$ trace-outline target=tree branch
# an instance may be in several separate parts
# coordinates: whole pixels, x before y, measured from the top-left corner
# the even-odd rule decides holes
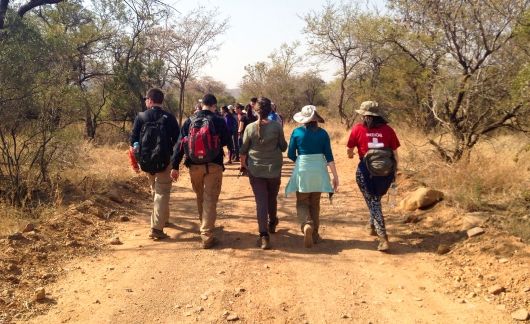
[[[32,9],[43,5],[50,4],[55,4],[65,1],[63,0],[30,0],[30,1],[20,6],[17,12],[20,17],[23,17],[26,13]]]
[[[4,28],[5,15],[6,15],[8,7],[9,1],[10,0],[0,0],[0,30]]]

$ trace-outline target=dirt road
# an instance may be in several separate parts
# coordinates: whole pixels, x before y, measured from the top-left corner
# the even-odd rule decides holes
[[[511,322],[509,316],[479,298],[465,303],[449,292],[455,278],[444,278],[443,263],[445,258],[411,245],[400,218],[386,211],[392,252],[385,254],[376,251],[377,242],[363,230],[369,215],[354,181],[354,162],[346,159],[342,152],[335,152],[342,185],[331,206],[327,199],[322,199],[322,235],[325,241],[310,250],[303,248],[301,233],[295,217],[295,198],[279,196],[279,231],[271,237],[272,251],[262,251],[256,247],[257,223],[255,219],[255,206],[248,179],[236,177],[236,166],[227,166],[218,211],[217,234],[222,243],[212,250],[199,250],[198,225],[194,196],[186,173],[173,186],[171,220],[177,226],[166,229],[172,240],[156,242],[147,239],[150,203],[146,202],[145,211],[130,222],[120,226],[116,233],[124,243],[105,253],[70,263],[67,276],[50,287],[49,294],[57,303],[47,315],[32,319],[33,323],[79,322],[84,323],[218,323],[233,319],[247,323],[332,323],[343,322],[366,323],[487,323]],[[285,165],[282,190],[286,184],[292,165]]]

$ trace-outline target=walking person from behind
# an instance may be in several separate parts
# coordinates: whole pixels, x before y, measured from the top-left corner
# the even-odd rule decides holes
[[[189,168],[192,187],[196,195],[198,212],[200,223],[200,234],[203,248],[207,249],[212,247],[217,243],[213,233],[217,214],[217,204],[221,189],[224,168],[223,161],[223,147],[228,145],[231,139],[224,119],[216,114],[217,98],[211,94],[206,94],[202,100],[202,109],[184,122],[172,159],[172,167],[171,176],[175,181],[179,177],[179,165],[185,155],[184,165]]]
[[[151,232],[150,237],[154,239],[161,239],[168,238],[168,235],[163,232],[163,229],[169,221],[169,203],[172,180],[170,174],[171,169],[170,160],[174,146],[177,141],[179,134],[179,126],[174,116],[170,113],[163,110],[162,105],[164,98],[163,92],[159,89],[154,88],[149,90],[144,98],[147,110],[138,114],[134,122],[131,138],[131,151],[135,155],[130,155],[131,159],[131,164],[136,172],[143,171],[147,174],[153,199],[153,210],[151,214]]]
[[[381,203],[381,198],[388,190],[391,183],[395,181],[398,163],[398,149],[400,143],[394,130],[387,124],[388,122],[376,101],[364,101],[356,112],[361,115],[362,121],[353,127],[347,145],[348,158],[352,159],[354,155],[354,148],[356,148],[360,159],[356,173],[356,181],[370,211],[369,227],[370,235],[379,237],[378,251],[385,251],[389,250],[389,245]]]
[[[255,108],[258,115],[258,120],[248,125],[244,132],[242,145],[240,149],[241,167],[248,170],[250,183],[255,197],[259,236],[258,243],[262,249],[271,249],[269,233],[275,233],[278,222],[277,213],[277,198],[281,181],[281,172],[283,161],[283,157],[282,153],[287,149],[287,145],[281,125],[279,123],[271,121],[267,118],[272,110],[271,106],[271,102],[268,98],[260,97],[257,101]]]
[[[301,229],[304,235],[304,247],[310,248],[321,240],[319,233],[320,217],[320,200],[322,192],[332,193],[338,190],[339,180],[332,152],[329,134],[317,124],[324,123],[324,119],[317,113],[315,105],[307,105],[293,116],[294,120],[303,125],[293,130],[290,140],[288,152],[288,158],[297,163],[285,190],[286,194],[296,192],[296,201],[297,215],[301,225]],[[327,168],[332,172],[333,177],[331,182]]]

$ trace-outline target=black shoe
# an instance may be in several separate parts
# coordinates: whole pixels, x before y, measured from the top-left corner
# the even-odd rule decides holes
[[[276,228],[279,222],[279,221],[276,217],[276,220],[269,222],[268,227],[269,233],[276,233]]]
[[[152,228],[151,233],[149,236],[150,238],[156,240],[160,240],[169,238],[169,236],[161,230],[155,229],[153,229]]]

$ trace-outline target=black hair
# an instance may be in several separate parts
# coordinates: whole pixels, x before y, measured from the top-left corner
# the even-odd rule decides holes
[[[380,126],[388,123],[383,117],[379,116],[374,116],[366,115],[364,116],[363,117],[363,124],[366,128],[370,129],[380,127]]]
[[[226,106],[222,106],[221,110],[223,111],[221,112],[228,113],[229,113],[229,110],[227,106],[225,105]]]
[[[261,130],[261,120],[266,120],[271,112],[272,111],[271,100],[265,97],[260,97],[257,101],[257,106],[256,111],[258,114],[257,129],[259,141],[262,141]]]
[[[150,99],[156,104],[162,104],[164,100],[164,94],[160,89],[156,88],[152,88],[150,89],[149,89],[146,95],[146,97]]]
[[[256,112],[259,116],[260,119],[267,119],[272,110],[271,100],[265,97],[260,97],[257,101],[257,105]]]
[[[205,94],[202,100],[203,105],[210,107],[217,104],[217,100],[215,96],[212,94]]]
[[[250,102],[255,103],[259,100],[258,99],[257,97],[252,97],[250,100]]]
[[[314,129],[318,128],[318,122],[316,121],[311,121],[307,123],[306,122],[305,126],[307,129],[311,129],[315,130]]]

